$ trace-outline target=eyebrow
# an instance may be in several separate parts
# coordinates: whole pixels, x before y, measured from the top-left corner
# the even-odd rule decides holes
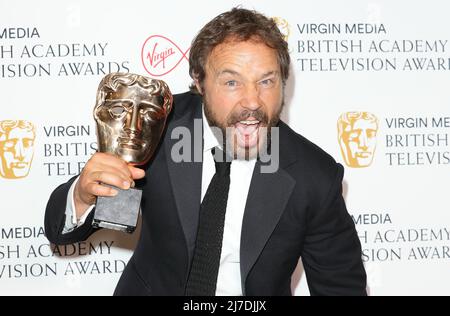
[[[228,74],[232,75],[241,76],[239,72],[229,69],[225,69],[221,71],[218,74],[218,76],[220,76]]]
[[[270,71],[264,74],[260,77],[261,79],[267,77],[274,75],[276,75],[280,72],[276,71]]]
[[[122,102],[133,101],[132,99],[105,99],[105,102]],[[142,104],[148,105],[153,107],[155,106],[159,107],[159,106],[147,101],[144,100],[139,103]]]
[[[146,101],[141,101],[140,104],[142,104],[148,107],[149,108],[153,111],[159,113],[164,113],[165,111],[164,103],[163,105],[161,105],[153,104],[153,103]],[[107,102],[114,103],[132,101],[131,99],[105,99],[105,103],[109,103]]]
[[[120,102],[129,101],[132,99],[105,99],[105,102]]]
[[[241,74],[233,70],[229,69],[225,69],[221,71],[220,72],[218,75],[219,77],[223,75],[229,74],[231,75],[235,75],[241,77]],[[279,71],[271,70],[273,71],[269,71],[260,76],[260,80],[266,77],[273,76],[271,75],[276,75],[280,72]]]

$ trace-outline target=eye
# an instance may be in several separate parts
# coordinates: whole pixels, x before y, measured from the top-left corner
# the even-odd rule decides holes
[[[33,143],[33,139],[24,139],[23,142],[24,147],[27,148],[32,147],[34,142]]]
[[[121,118],[127,113],[127,109],[120,105],[115,105],[108,109],[108,110],[112,118],[117,119]]]
[[[367,130],[367,136],[370,138],[372,138],[376,136],[376,130]]]
[[[274,80],[271,78],[267,79],[265,79],[260,81],[260,83],[259,81],[260,85],[265,86],[272,86],[274,84]]]
[[[232,88],[237,86],[238,84],[239,83],[235,80],[230,80],[228,81],[224,84],[228,87],[231,87]]]
[[[353,130],[350,134],[349,132],[349,140],[354,140],[358,139],[360,135],[360,131],[356,130],[354,132]]]
[[[10,141],[6,141],[3,146],[4,146],[4,149],[8,151],[12,150],[15,146],[15,144],[16,142],[12,140],[8,140]]]
[[[162,112],[157,111],[153,108],[149,108],[151,107],[145,109],[141,109],[140,111],[140,115],[144,117],[144,119],[152,121],[155,120],[157,120],[163,117],[163,116]]]

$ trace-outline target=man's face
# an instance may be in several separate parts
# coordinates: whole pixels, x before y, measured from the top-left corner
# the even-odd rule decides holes
[[[26,177],[29,173],[34,154],[34,145],[35,135],[33,131],[16,127],[6,134],[2,135],[0,138],[0,150],[2,163],[1,176],[8,179],[14,179]]]
[[[146,163],[151,157],[155,149],[159,142],[165,123],[166,115],[163,107],[164,103],[164,97],[150,94],[148,89],[142,88],[137,84],[129,86],[119,85],[117,91],[107,93],[105,100],[95,111],[95,115],[97,123],[97,127],[99,147],[99,152],[107,152],[115,154],[119,156],[129,163],[140,165]]]
[[[377,124],[375,122],[363,119],[358,119],[352,125],[348,125],[342,136],[346,149],[346,161],[349,166],[354,167],[367,167],[372,163],[376,145]]]
[[[205,114],[211,126],[219,127],[227,138],[227,144],[226,148],[229,154],[238,159],[251,159],[256,157],[259,149],[266,145],[268,128],[278,123],[283,101],[283,85],[276,51],[260,42],[251,40],[243,42],[227,41],[214,48],[207,60],[205,70],[205,79],[202,87],[197,82],[197,87],[204,97]]]

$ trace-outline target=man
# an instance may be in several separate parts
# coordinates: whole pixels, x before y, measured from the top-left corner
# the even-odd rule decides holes
[[[17,179],[26,177],[29,173],[34,155],[35,128],[31,122],[21,120],[17,121],[9,120],[6,121],[0,121],[0,157],[1,161],[0,168],[0,176],[9,179]]]
[[[137,180],[143,178],[142,226],[140,240],[116,288],[116,295],[291,295],[291,276],[301,256],[312,295],[365,295],[366,278],[361,258],[361,247],[351,218],[347,212],[341,193],[343,168],[319,148],[294,132],[279,119],[284,100],[284,87],[288,77],[290,61],[287,44],[273,21],[256,12],[235,8],[216,17],[203,28],[194,40],[190,52],[190,73],[194,81],[192,92],[174,96],[173,109],[161,144],[145,171],[128,166],[123,161],[106,154],[95,154],[87,164],[80,176],[57,188],[51,197],[46,212],[46,233],[50,241],[59,244],[70,243],[85,239],[93,232],[89,210],[97,197],[114,195],[113,189],[100,184],[108,184],[127,189]],[[196,118],[203,120],[203,160],[175,162],[172,150],[177,141],[171,137],[174,130],[181,127],[193,133]],[[262,172],[262,163],[258,153],[269,145],[271,149],[270,154],[279,157],[279,166],[273,173]],[[278,128],[279,144],[270,144],[270,127]],[[65,208],[73,204],[76,227],[71,227],[70,211]],[[221,150],[234,159],[215,159]]]
[[[378,129],[378,119],[373,114],[366,112],[349,112],[341,115],[338,121],[338,137],[342,155],[346,164],[350,167],[359,168],[367,167],[372,164],[376,146],[376,137]]]

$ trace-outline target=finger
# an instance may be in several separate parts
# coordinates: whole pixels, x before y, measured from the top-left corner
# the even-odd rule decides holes
[[[98,171],[100,172],[93,172],[90,177],[89,182],[92,183],[98,182],[117,187],[126,190],[130,188],[131,187],[131,183],[130,179],[122,177],[116,173],[112,173],[103,171]]]
[[[96,183],[90,183],[87,188],[88,193],[95,196],[109,197],[116,196],[118,193],[118,191],[110,187],[106,186]]]
[[[127,168],[127,163],[122,159],[112,154],[108,153],[97,153],[91,158],[94,162],[99,164],[106,165],[120,169],[124,169]]]
[[[119,187],[128,189],[130,186],[133,187],[133,180],[131,177],[131,172],[126,168],[125,172],[116,168],[105,165],[100,165],[91,165],[83,171],[81,177],[80,182],[84,184],[84,188],[89,182],[104,182],[108,184],[106,181],[110,182],[111,180],[106,179],[100,174],[109,174],[120,178],[122,184],[117,180],[112,180],[115,184],[110,184]],[[110,178],[111,176],[107,177]],[[100,180],[103,179],[103,181]]]
[[[145,177],[145,171],[139,168],[133,167],[134,166],[129,166],[128,168],[131,174],[132,179],[137,180],[137,179],[141,179]]]
[[[101,171],[117,175],[121,177],[125,180],[129,180],[130,182],[134,179],[132,179],[132,174],[129,169],[128,167],[122,168],[121,169],[103,164],[101,165],[96,166],[95,171]]]

